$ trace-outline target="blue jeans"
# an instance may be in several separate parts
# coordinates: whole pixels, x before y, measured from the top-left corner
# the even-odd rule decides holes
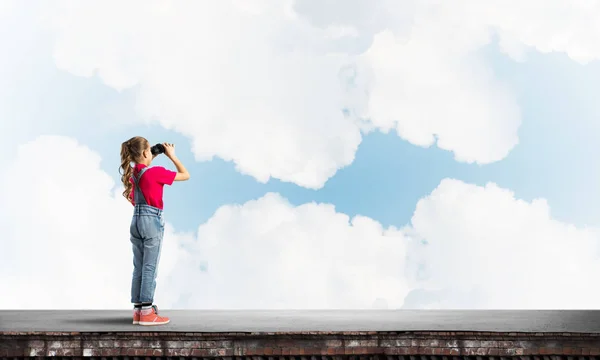
[[[131,290],[131,303],[152,303],[156,286],[156,279],[160,257],[165,223],[162,214],[162,210],[148,205],[139,204],[135,206],[133,216],[130,227],[130,238],[133,250],[133,261],[134,267]]]

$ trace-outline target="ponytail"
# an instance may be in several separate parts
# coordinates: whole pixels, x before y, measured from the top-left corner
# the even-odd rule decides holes
[[[141,137],[134,137],[123,143],[122,142],[120,156],[121,154],[121,165],[118,172],[122,175],[121,180],[125,188],[122,194],[130,203],[132,203],[131,194],[133,190],[133,185],[130,180],[133,175],[133,166],[130,164],[139,160],[143,152],[149,144],[145,138]]]

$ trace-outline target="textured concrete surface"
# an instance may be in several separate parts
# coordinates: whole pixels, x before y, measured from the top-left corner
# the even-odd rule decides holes
[[[478,331],[501,332],[577,332],[600,333],[600,310],[511,311],[505,310],[263,310],[164,310],[159,308],[159,315],[171,317],[171,323],[159,326],[141,326],[132,324],[132,310],[0,310],[0,332],[13,331],[110,332],[147,331],[156,332],[281,332],[318,331]]]

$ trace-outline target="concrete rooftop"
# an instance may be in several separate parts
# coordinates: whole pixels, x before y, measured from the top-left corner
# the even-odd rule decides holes
[[[159,308],[159,315],[171,317],[171,324],[156,326],[141,326],[132,324],[132,310],[0,310],[0,332],[12,331],[27,332],[37,331],[76,332],[138,332],[142,331],[157,332],[290,332],[313,331],[475,331],[498,332],[575,332],[600,333],[600,310],[516,310],[323,310],[164,310]]]

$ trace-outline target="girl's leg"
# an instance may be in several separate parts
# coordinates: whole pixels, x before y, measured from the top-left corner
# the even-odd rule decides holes
[[[144,240],[143,249],[142,272],[142,276],[140,298],[140,302],[147,303],[153,303],[156,284],[156,279],[158,271],[158,263],[160,259],[164,229],[164,223],[161,218],[153,216],[143,216],[144,230],[155,236],[153,236]]]
[[[131,294],[131,302],[135,304],[141,302],[140,297],[142,278],[144,248],[144,242],[137,230],[137,216],[133,216],[132,223],[130,227],[130,240],[132,244],[133,256],[133,262],[134,268],[132,277]]]

